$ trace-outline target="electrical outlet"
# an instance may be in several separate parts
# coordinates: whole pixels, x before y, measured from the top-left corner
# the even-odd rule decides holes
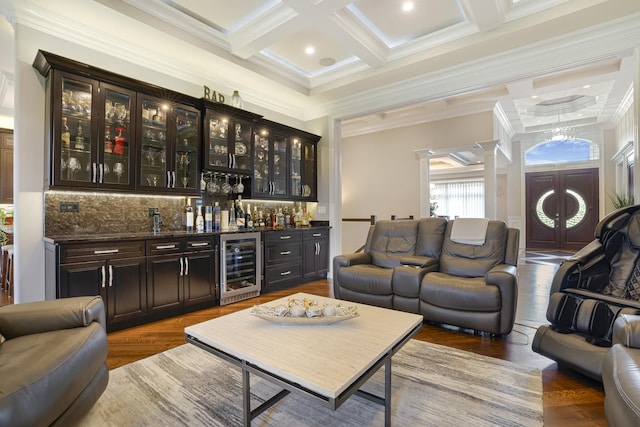
[[[79,202],[60,202],[59,205],[59,211],[62,213],[78,213],[79,211]]]
[[[159,208],[148,208],[148,216],[153,218],[154,214],[158,213],[159,215]]]

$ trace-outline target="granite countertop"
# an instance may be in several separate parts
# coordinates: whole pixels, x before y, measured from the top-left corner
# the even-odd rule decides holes
[[[286,228],[274,229],[270,228],[250,229],[246,229],[234,231],[214,232],[201,232],[178,230],[172,230],[162,231],[158,233],[148,232],[120,233],[88,234],[58,235],[44,236],[45,242],[60,244],[78,243],[99,242],[118,240],[142,240],[190,237],[211,237],[216,235],[236,233],[259,232],[293,231],[300,230],[308,230],[313,229],[328,228],[328,226],[323,226],[311,227]]]

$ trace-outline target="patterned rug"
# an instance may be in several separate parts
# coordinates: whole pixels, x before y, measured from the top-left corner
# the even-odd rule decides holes
[[[537,369],[438,345],[411,340],[392,359],[392,425],[400,426],[543,426],[542,382],[541,372]],[[86,426],[242,426],[242,397],[241,372],[239,368],[189,344],[173,349],[111,371],[108,389],[79,425]],[[252,422],[253,426],[384,426],[384,407],[358,396],[352,396],[335,412],[301,396],[290,394]],[[252,374],[252,408],[279,391],[273,384]],[[383,397],[384,374],[382,369],[362,388]]]

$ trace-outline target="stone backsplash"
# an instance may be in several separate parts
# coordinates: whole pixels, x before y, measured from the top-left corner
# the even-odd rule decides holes
[[[149,215],[149,208],[159,208],[163,224],[161,229],[169,231],[182,229],[182,211],[186,201],[185,197],[169,196],[156,196],[113,194],[106,193],[64,192],[45,192],[45,236],[59,235],[142,232],[152,231],[152,219]],[[79,206],[79,212],[61,212],[60,202],[77,202]]]
[[[64,191],[50,191],[45,193],[45,236],[149,232],[153,225],[149,212],[149,208],[158,208],[162,222],[161,229],[165,231],[183,230],[182,214],[187,198],[178,196],[159,196],[136,194],[124,194]],[[261,210],[272,211],[280,208],[297,209],[301,203],[244,199],[243,203],[245,210],[248,204]],[[212,198],[205,196],[203,201],[192,197],[192,203],[194,207],[200,202],[208,204],[218,201],[222,209],[228,209],[230,201],[225,198]],[[78,203],[78,212],[63,212],[60,205],[69,202]],[[314,218],[317,210],[317,202],[302,202],[303,205]]]

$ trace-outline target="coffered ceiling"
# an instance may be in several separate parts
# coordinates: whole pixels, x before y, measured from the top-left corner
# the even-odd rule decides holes
[[[538,130],[559,119],[576,123],[610,123],[631,99],[630,90],[633,79],[633,48],[640,46],[640,2],[625,0],[347,0],[98,0],[70,4],[62,0],[0,0],[22,10],[24,23],[63,38],[70,38],[58,25],[63,22],[87,37],[73,36],[73,42],[95,46],[105,39],[104,52],[135,63],[152,63],[161,72],[207,83],[207,77],[226,89],[240,89],[246,105],[259,105],[306,121],[327,114],[344,118],[343,131],[346,136],[374,130],[497,109],[514,134]],[[614,44],[602,34],[613,34]]]

